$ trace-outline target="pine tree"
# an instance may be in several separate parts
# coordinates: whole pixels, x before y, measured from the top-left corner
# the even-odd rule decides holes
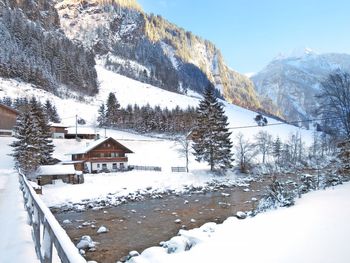
[[[340,147],[340,152],[338,156],[339,159],[341,163],[341,168],[340,166],[339,172],[341,175],[349,177],[350,175],[350,139],[346,139],[341,143],[338,144],[339,149]]]
[[[218,170],[226,171],[227,169],[232,168],[232,156],[231,152],[232,144],[230,140],[231,131],[230,133],[227,128],[228,125],[227,118],[224,113],[223,105],[216,100],[218,99],[214,96],[213,87],[208,85],[204,95],[204,99],[200,103],[197,109],[197,124],[193,131],[193,145],[194,153],[197,161],[205,161],[209,163],[211,171]]]
[[[46,165],[52,163],[52,158],[51,156],[54,150],[54,146],[52,142],[50,128],[48,124],[48,117],[44,114],[44,110],[43,107],[40,102],[38,102],[35,98],[34,96],[30,101],[30,110],[34,119],[38,126],[38,139],[39,153],[40,159],[39,161],[41,165]]]
[[[15,160],[15,167],[21,169],[27,176],[31,176],[36,170],[39,165],[40,165],[39,132],[38,124],[30,111],[23,111],[19,116],[15,128],[14,127],[16,140],[9,146],[13,147],[13,151],[12,155]]]
[[[274,157],[275,158],[277,163],[281,162],[280,161],[280,158],[282,154],[282,145],[279,137],[277,137],[275,141],[273,143],[273,147],[272,151],[273,151],[272,153]]]
[[[106,124],[110,126],[112,126],[116,124],[118,119],[118,113],[120,106],[119,102],[118,102],[116,97],[114,93],[109,93],[109,94],[106,105]]]
[[[48,118],[48,119],[50,122],[59,123],[61,121],[56,108],[54,104],[53,106],[52,103],[48,100],[46,100],[44,107],[44,109]]]
[[[101,104],[98,111],[98,116],[97,120],[99,127],[105,127],[105,126],[107,123],[106,117],[106,113],[105,104]]]

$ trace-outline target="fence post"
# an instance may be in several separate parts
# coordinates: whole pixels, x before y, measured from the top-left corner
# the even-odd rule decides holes
[[[68,236],[60,231],[61,227],[50,211],[33,189],[25,177],[25,175],[19,172],[20,189],[22,190],[24,199],[25,200],[24,205],[28,213],[29,220],[32,227],[32,233],[35,245],[35,249],[38,257],[41,263],[52,263],[53,249],[53,245],[56,248],[58,257],[60,258],[62,263],[86,263],[86,260],[80,255],[78,250],[71,241]],[[72,252],[76,249],[76,253]]]
[[[52,250],[53,242],[49,231],[49,227],[47,222],[46,219],[44,223],[43,240],[42,248],[43,250],[43,257],[42,263],[52,263]]]

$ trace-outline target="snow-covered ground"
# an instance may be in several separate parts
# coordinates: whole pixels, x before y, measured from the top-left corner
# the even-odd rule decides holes
[[[248,218],[244,220],[240,220],[234,217],[227,219],[223,224],[208,223],[199,228],[191,230],[180,230],[179,235],[164,243],[162,247],[153,247],[145,250],[141,255],[132,258],[128,263],[165,263],[180,262],[184,263],[199,262],[203,263],[210,262],[239,262],[302,263],[327,263],[331,262],[342,263],[349,263],[349,244],[348,239],[350,232],[349,222],[350,218],[350,183],[331,189],[309,193],[297,201],[294,207],[284,208],[260,214],[253,218]],[[189,251],[183,251],[190,246],[192,246]],[[173,251],[169,255],[167,251]]]
[[[0,137],[0,217],[0,262],[4,263],[19,262],[26,262],[30,263],[39,262],[36,255],[31,234],[31,229],[27,222],[27,213],[24,209],[23,196],[19,188],[18,174],[13,169],[13,162],[12,157],[8,156],[11,150],[8,144],[12,142],[13,138],[8,138]]]
[[[98,114],[98,107],[103,103],[105,103],[109,93],[114,91],[121,106],[125,107],[129,104],[137,104],[141,106],[148,104],[154,106],[158,105],[163,108],[167,107],[171,109],[178,106],[185,109],[189,106],[197,106],[201,97],[200,95],[190,91],[188,95],[183,95],[160,89],[151,85],[139,82],[107,70],[98,64],[96,68],[98,74],[99,88],[99,93],[94,97],[87,97],[85,102],[78,101],[73,99],[63,99],[42,90],[37,89],[28,84],[21,83],[15,80],[9,80],[0,78],[0,98],[7,96],[14,98],[35,96],[43,102],[47,99],[51,100],[56,106],[63,123],[74,129],[76,115],[85,119],[89,127],[89,131],[96,131],[103,135],[103,131],[96,128],[96,121]],[[312,132],[303,129],[299,129],[293,126],[286,124],[282,125],[263,127],[257,127],[245,129],[233,129],[232,138],[235,138],[238,132],[242,132],[248,138],[252,138],[260,130],[265,130],[274,136],[279,136],[282,140],[286,140],[291,133],[300,132],[304,141],[311,142]],[[256,125],[254,119],[256,113],[242,108],[235,105],[224,102],[226,114],[231,128],[232,127],[252,126]],[[269,125],[278,122],[268,117]],[[82,132],[86,126],[79,126],[78,132]]]
[[[137,190],[144,190],[150,186],[160,192],[170,189],[180,191],[186,186],[203,186],[219,178],[205,172],[209,167],[205,164],[195,162],[193,156],[190,156],[190,167],[191,173],[171,173],[171,167],[180,166],[185,166],[184,158],[178,153],[179,147],[174,140],[153,137],[112,130],[106,130],[106,135],[111,136],[132,150],[135,154],[129,154],[129,164],[135,165],[158,166],[162,167],[162,172],[130,172],[119,174],[86,175],[84,185],[65,185],[57,184],[43,187],[43,198],[47,205],[61,205],[68,202],[77,202],[84,199],[100,198],[114,192],[117,196],[131,193]],[[11,80],[0,79],[0,97],[4,96],[17,97],[34,95],[42,101],[49,99],[55,103],[63,123],[69,126],[69,133],[75,133],[75,115],[84,118],[88,123],[83,126],[78,125],[78,132],[97,133],[104,137],[105,130],[98,128],[96,124],[98,106],[105,102],[110,92],[115,92],[118,100],[123,107],[132,104],[144,105],[148,103],[152,106],[159,105],[163,107],[173,108],[179,105],[182,109],[191,106],[197,106],[201,97],[200,95],[192,92],[187,96],[166,91],[153,86],[130,79],[107,70],[100,65],[96,66],[100,86],[99,94],[82,102],[71,99],[62,99],[41,90],[36,89],[29,85]],[[311,142],[312,132],[284,124],[281,125],[240,129],[232,129],[232,141],[235,141],[237,133],[242,132],[246,138],[253,140],[255,135],[261,130],[265,130],[274,136],[278,136],[283,140],[287,140],[291,133],[301,132],[303,139],[307,142]],[[224,102],[226,113],[228,117],[230,127],[254,126],[256,113],[228,103]],[[84,147],[88,141],[77,142],[73,140],[55,140],[56,149],[53,156],[61,160],[68,160],[71,156],[65,154],[73,151],[78,147]],[[221,177],[218,179],[230,183],[237,179],[234,174],[230,173],[225,177]],[[268,120],[270,124],[278,122],[269,118]]]

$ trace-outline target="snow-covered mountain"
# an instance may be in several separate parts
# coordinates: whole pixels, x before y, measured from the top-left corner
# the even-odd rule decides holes
[[[73,91],[86,95],[92,95],[97,93],[98,89],[96,80],[96,76],[94,55],[90,50],[86,50],[79,42],[70,40],[65,35],[60,28],[60,23],[58,14],[52,3],[52,0],[33,0],[29,1],[25,0],[5,0],[0,2],[0,76],[7,78],[16,78],[35,85],[40,88],[51,92],[55,94],[65,95],[66,91],[61,88],[67,87],[68,94]]]
[[[253,76],[251,78],[255,85],[257,91],[263,100],[271,100],[274,104],[278,105],[279,109],[284,117],[290,121],[307,119],[316,115],[316,111],[318,104],[315,96],[319,91],[321,83],[332,71],[340,68],[350,72],[350,55],[333,53],[325,54],[318,54],[310,49],[306,49],[302,52],[293,52],[290,56],[281,55],[277,57],[271,62],[261,71]]]
[[[103,61],[105,67],[117,73],[164,89],[182,93],[192,90],[201,93],[211,81],[226,100],[242,106],[255,109],[259,108],[260,104],[251,81],[247,77],[228,68],[219,50],[210,42],[174,25],[158,15],[146,14],[135,0],[87,0],[83,1],[77,0],[57,0],[56,7],[60,16],[61,26],[65,33],[70,39],[79,40],[88,48],[93,50],[99,59]]]

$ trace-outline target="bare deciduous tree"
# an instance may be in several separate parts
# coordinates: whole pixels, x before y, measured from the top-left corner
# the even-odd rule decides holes
[[[239,133],[236,138],[235,151],[235,155],[238,159],[241,172],[246,173],[252,160],[256,155],[257,154],[255,145],[251,143],[248,139],[245,139],[243,134]]]
[[[187,136],[181,136],[183,137],[178,137],[176,140],[177,143],[180,147],[178,151],[180,153],[181,157],[184,157],[186,162],[186,171],[188,174],[189,170],[189,157],[191,142]]]
[[[266,158],[270,152],[272,147],[272,137],[268,132],[264,131],[259,131],[257,135],[255,136],[256,144],[257,149],[262,156],[262,163],[265,164],[266,160]]]
[[[324,117],[330,118],[328,122],[328,126],[333,125],[331,129],[336,134],[340,132],[348,138],[350,138],[350,74],[340,70],[338,70],[330,75],[324,82],[322,82],[320,95],[318,96],[320,100],[321,104],[321,108],[320,112]]]

